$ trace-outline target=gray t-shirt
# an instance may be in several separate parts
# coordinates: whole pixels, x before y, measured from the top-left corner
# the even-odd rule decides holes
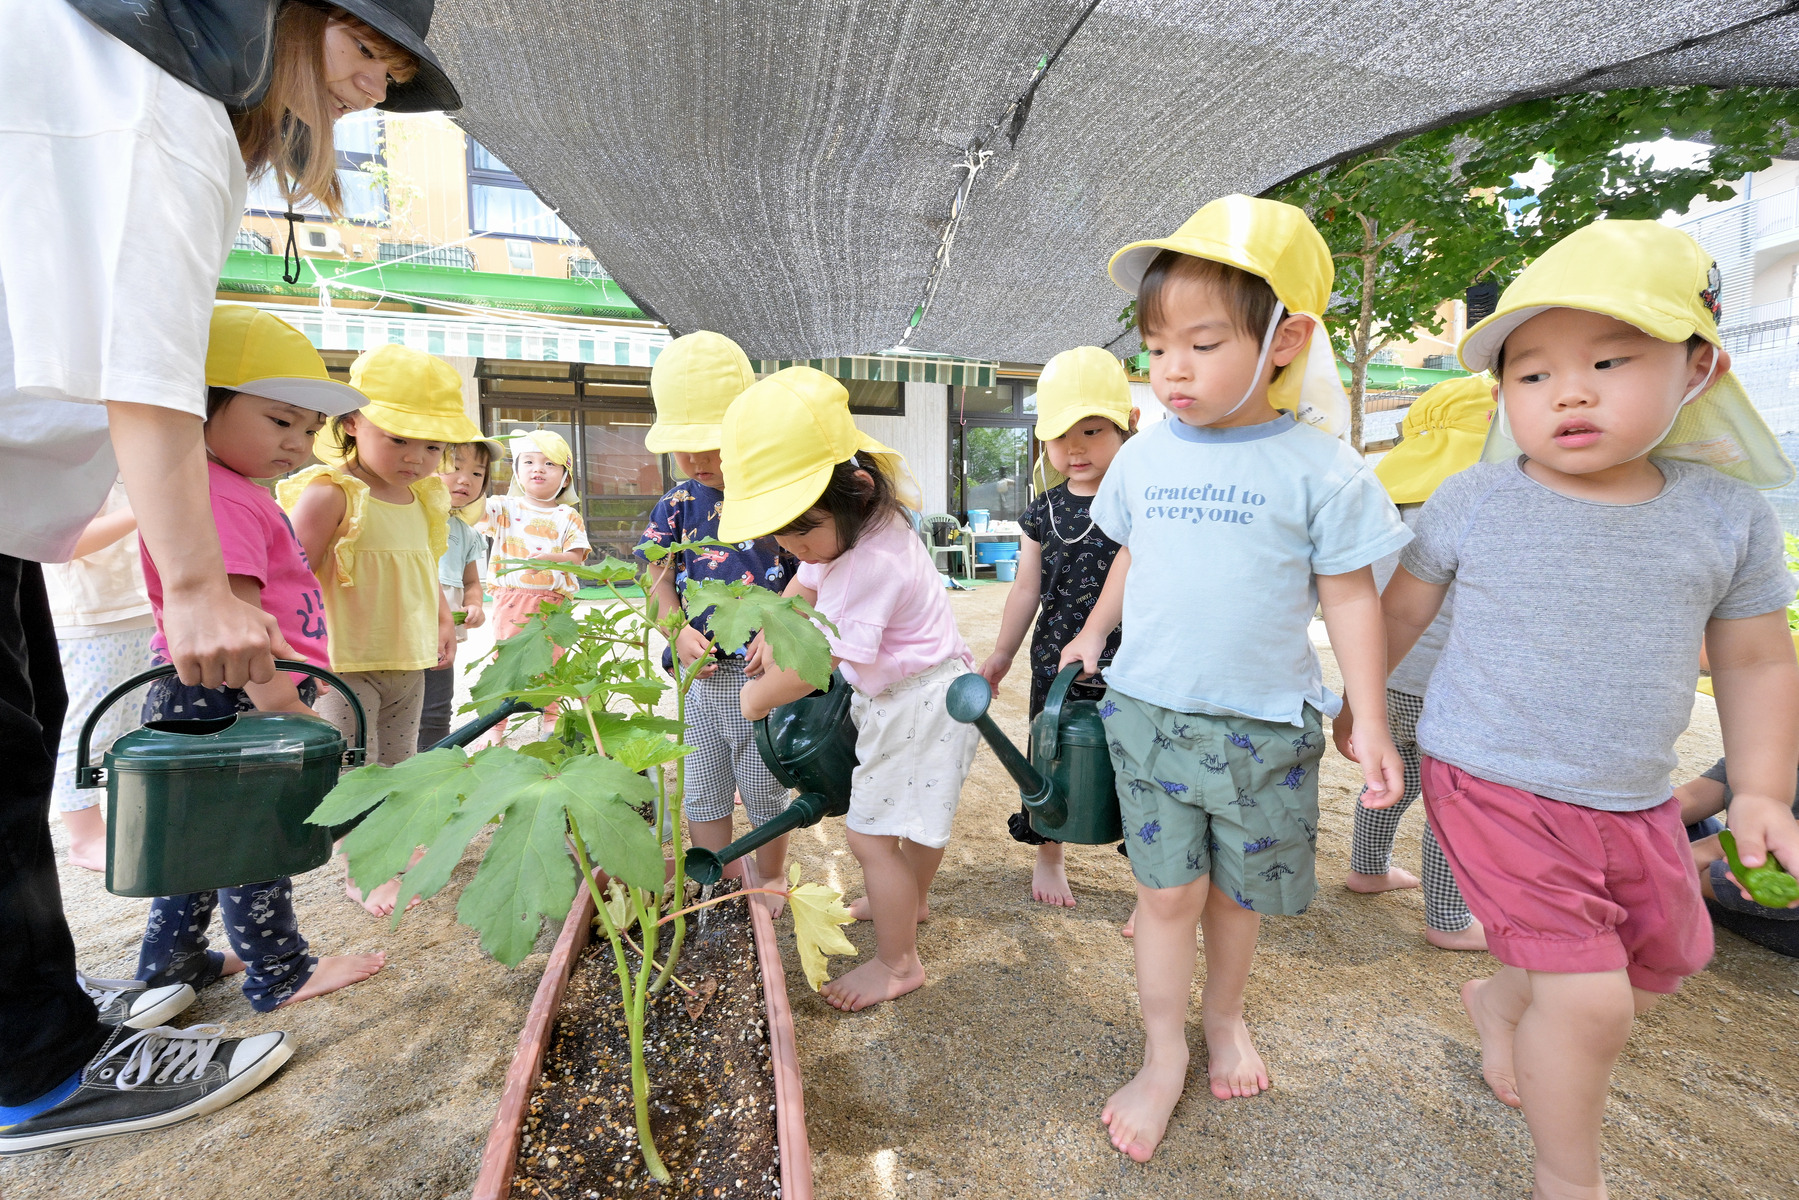
[[[1456,584],[1456,615],[1431,681],[1416,739],[1424,752],[1482,778],[1585,807],[1615,811],[1645,810],[1669,799],[1675,740],[1689,724],[1704,626],[1711,618],[1745,618],[1780,610],[1794,597],[1794,583],[1785,568],[1781,530],[1768,501],[1746,485],[1703,466],[1657,458],[1666,485],[1652,500],[1630,505],[1598,504],[1561,495],[1528,478],[1517,461],[1478,464],[1445,481],[1427,503],[1399,564],[1424,582]]]
[[[1445,596],[1438,615],[1422,634],[1404,659],[1391,672],[1386,685],[1388,689],[1420,697],[1425,695],[1428,681],[1447,638],[1455,590],[1453,584]],[[1399,563],[1401,553],[1397,551],[1373,564],[1373,573],[1377,588],[1384,591]],[[1407,504],[1399,507],[1401,517],[1407,528],[1415,530],[1423,504]]]

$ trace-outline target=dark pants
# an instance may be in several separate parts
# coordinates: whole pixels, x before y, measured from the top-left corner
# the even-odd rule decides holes
[[[0,763],[4,763],[0,786],[0,1105],[15,1106],[37,1099],[74,1074],[99,1050],[107,1032],[98,1022],[94,1003],[77,983],[75,948],[64,914],[49,824],[49,807],[56,752],[67,703],[51,616],[39,565],[0,554]]]
[[[453,661],[445,667],[427,669],[424,673],[424,693],[419,724],[418,751],[422,753],[432,748],[448,736],[452,723],[456,665]]]

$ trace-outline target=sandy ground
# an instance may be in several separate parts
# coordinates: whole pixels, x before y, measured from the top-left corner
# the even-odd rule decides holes
[[[1423,942],[1419,892],[1362,898],[1341,888],[1358,778],[1332,750],[1323,771],[1319,898],[1304,917],[1269,920],[1249,992],[1250,1021],[1277,1084],[1265,1097],[1220,1104],[1200,1084],[1177,1109],[1167,1141],[1152,1164],[1137,1167],[1112,1153],[1097,1118],[1102,1100],[1133,1073],[1142,1051],[1129,946],[1117,935],[1135,894],[1127,863],[1108,847],[1070,851],[1078,908],[1062,913],[1029,901],[1030,852],[1004,833],[1017,794],[986,749],[976,761],[920,945],[931,981],[919,994],[849,1017],[810,994],[793,954],[787,955],[820,1198],[1081,1196],[1520,1197],[1528,1193],[1528,1139],[1521,1116],[1495,1102],[1480,1080],[1475,1042],[1455,997],[1460,981],[1493,968],[1491,958],[1434,951]],[[232,1200],[269,1191],[337,1199],[466,1195],[549,938],[513,972],[480,956],[473,933],[454,923],[454,902],[473,867],[466,861],[449,888],[392,931],[345,900],[330,867],[300,879],[295,898],[304,930],[320,953],[386,949],[390,965],[377,977],[336,996],[260,1017],[228,982],[209,989],[183,1021],[225,1021],[233,1032],[285,1028],[299,1039],[295,1060],[266,1087],[220,1114],[155,1133],[0,1162],[0,1192],[10,1198],[167,1197]],[[1799,966],[1722,932],[1714,967],[1641,1022],[1615,1078],[1608,1134],[1608,1168],[1616,1197],[1789,1197],[1799,1193],[1799,1091],[1788,1053],[1799,1025]],[[64,867],[63,887],[83,966],[96,974],[131,974],[147,902],[109,897],[96,874]],[[804,874],[857,894],[861,878],[835,821],[794,837]],[[953,596],[961,626],[979,656],[990,650],[1007,589],[1000,584]],[[1686,778],[1711,762],[1720,748],[1714,707],[1702,696],[1682,748]],[[1015,676],[995,705],[1001,724],[1023,738],[1024,679]],[[1403,827],[1395,861],[1416,871],[1421,813]],[[851,938],[869,951],[873,930],[860,927]]]

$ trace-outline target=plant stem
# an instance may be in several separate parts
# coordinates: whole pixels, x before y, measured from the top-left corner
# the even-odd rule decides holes
[[[686,914],[714,905],[757,894],[767,894],[788,898],[792,894],[785,889],[763,888],[746,888],[729,894],[698,902],[694,904],[662,918],[661,924],[682,917]]]
[[[648,1081],[643,1059],[644,1012],[640,988],[650,960],[649,955],[643,955],[645,965],[634,988],[624,947],[621,942],[622,931],[614,924],[599,891],[577,822],[571,812],[567,816],[577,860],[586,886],[596,905],[597,916],[606,932],[614,954],[615,968],[629,1032],[632,1052],[632,1086],[635,1104],[636,1127],[640,1149],[649,1173],[661,1183],[668,1183],[671,1178],[655,1147],[648,1114]],[[637,903],[640,923],[642,919],[642,905]],[[636,889],[629,889],[635,899]]]
[[[652,1139],[648,1107],[649,1087],[643,1049],[647,991],[654,962],[650,954],[644,953],[630,999],[632,1007],[630,1022],[632,1065],[632,1079],[637,1125],[646,1166],[658,1181],[666,1183],[670,1178],[660,1159]],[[645,947],[654,947],[658,926],[643,903],[641,890],[627,887],[642,932]]]

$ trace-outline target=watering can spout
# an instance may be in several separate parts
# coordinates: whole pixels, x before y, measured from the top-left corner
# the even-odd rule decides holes
[[[1067,801],[1055,781],[1042,774],[998,727],[989,714],[993,692],[986,679],[976,673],[967,673],[957,678],[948,688],[945,703],[950,716],[961,723],[974,725],[1018,786],[1025,808],[1046,825],[1061,826],[1067,819]]]
[[[686,875],[702,885],[715,884],[722,878],[725,865],[794,830],[814,825],[827,816],[844,816],[848,810],[847,800],[835,805],[819,792],[806,792],[794,798],[787,809],[748,834],[717,851],[694,847],[688,848],[685,858]]]

